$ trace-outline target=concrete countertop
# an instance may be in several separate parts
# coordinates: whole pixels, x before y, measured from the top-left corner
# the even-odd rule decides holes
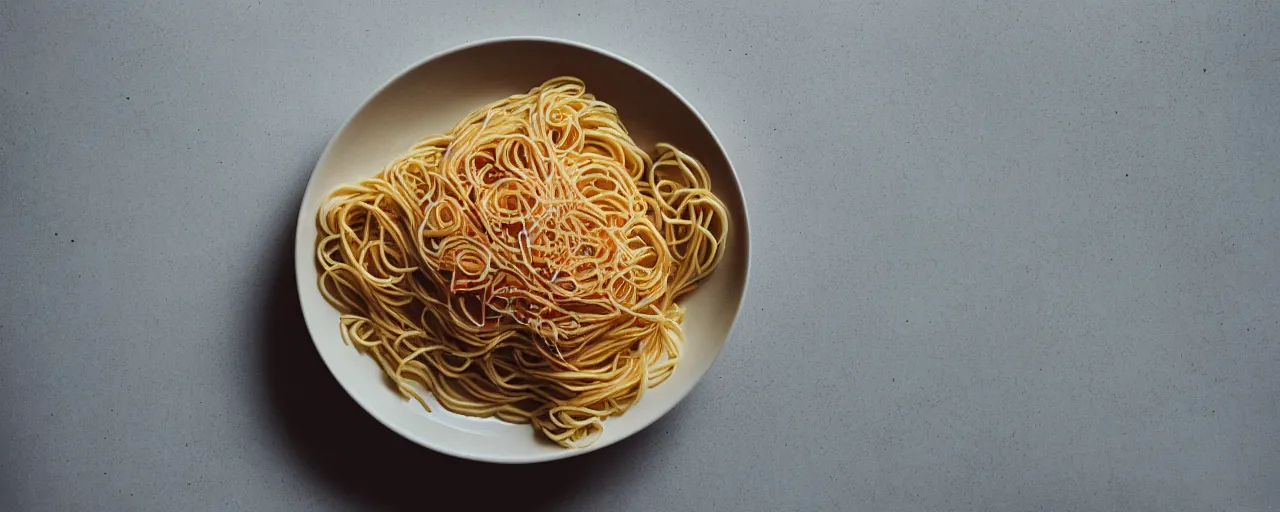
[[[826,2],[524,2],[118,2],[0,1],[0,460],[0,510],[352,510],[463,507],[512,510],[1267,511],[1280,509],[1280,54],[1280,3],[1251,1],[992,2],[988,1]],[[296,208],[318,153],[346,116],[385,79],[427,55],[473,39],[524,34],[569,38],[608,49],[643,65],[681,91],[708,119],[737,165],[753,221],[753,275],[741,321],[716,365],[687,401],[652,427],[619,445],[564,462],[526,467],[499,467],[453,460],[404,441],[359,410],[324,370],[302,326],[289,259]]]

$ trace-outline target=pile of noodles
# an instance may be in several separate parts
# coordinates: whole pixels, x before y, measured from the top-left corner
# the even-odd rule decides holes
[[[340,313],[343,338],[374,358],[400,390],[428,407],[422,389],[446,409],[462,414],[530,424],[562,446],[581,446],[597,438],[605,418],[622,413],[672,374],[681,352],[683,308],[676,302],[718,265],[728,230],[728,216],[700,163],[670,145],[658,144],[656,161],[634,144],[612,106],[594,98],[577,78],[563,77],[474,111],[446,133],[425,138],[371,179],[334,190],[319,212],[317,250],[321,292]]]

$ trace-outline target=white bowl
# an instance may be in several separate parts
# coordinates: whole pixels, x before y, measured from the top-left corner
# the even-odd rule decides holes
[[[749,231],[741,191],[729,159],[705,121],[679,94],[647,71],[621,57],[582,44],[546,38],[502,38],[464,45],[427,58],[390,80],[359,107],[328,144],[311,176],[303,199],[296,230],[296,268],[300,299],[306,323],[321,357],[341,386],[371,415],[392,430],[421,445],[449,455],[490,462],[525,463],[560,459],[606,447],[648,426],[671,409],[693,389],[721,351],[741,304],[748,275]],[[637,144],[649,152],[658,141],[670,142],[703,162],[711,175],[713,191],[723,200],[732,215],[726,253],[718,270],[680,303],[688,307],[684,322],[686,342],[678,368],[670,379],[648,392],[627,413],[606,419],[602,436],[587,448],[566,449],[545,440],[529,426],[457,415],[437,406],[428,412],[393,389],[375,361],[342,342],[337,311],[324,300],[317,288],[318,271],[315,260],[316,214],[324,198],[337,186],[372,176],[423,136],[446,131],[467,113],[491,101],[523,92],[561,74],[583,78],[590,93],[615,106]]]

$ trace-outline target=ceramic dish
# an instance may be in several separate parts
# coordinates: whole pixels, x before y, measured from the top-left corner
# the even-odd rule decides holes
[[[506,463],[527,463],[571,457],[613,444],[650,425],[684,398],[705,374],[724,345],[741,304],[748,275],[749,230],[741,192],[730,161],[706,122],[678,93],[650,73],[621,57],[581,44],[545,38],[503,38],[472,43],[432,56],[394,77],[364,102],[334,136],[318,161],[307,187],[297,221],[295,259],[300,298],[306,323],[322,359],[343,388],[373,417],[404,437],[439,452],[470,459]],[[646,392],[641,401],[624,414],[606,419],[603,435],[588,448],[565,449],[540,437],[530,426],[457,415],[435,405],[431,413],[393,389],[374,360],[342,342],[337,311],[324,300],[316,286],[318,274],[315,261],[316,213],[327,194],[339,185],[372,176],[424,135],[445,132],[467,113],[494,100],[525,91],[561,74],[583,78],[590,93],[615,106],[636,143],[648,151],[659,141],[670,142],[702,161],[711,175],[712,188],[731,212],[729,240],[723,262],[711,277],[680,302],[687,307],[684,323],[686,343],[678,368],[668,381]]]

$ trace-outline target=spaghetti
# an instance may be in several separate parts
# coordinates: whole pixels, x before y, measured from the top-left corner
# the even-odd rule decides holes
[[[720,260],[728,230],[728,216],[722,202],[711,192],[708,174],[699,162],[670,145],[658,144],[656,161],[635,145],[612,106],[594,98],[577,78],[561,77],[474,111],[445,134],[426,137],[373,178],[334,190],[318,214],[317,255],[322,295],[340,312],[342,338],[374,358],[398,389],[430,409],[420,390],[430,393],[443,408],[462,414],[530,424],[563,447],[584,446],[598,437],[606,417],[624,413],[649,389],[671,376],[681,354],[683,309],[676,301],[711,273]]]

